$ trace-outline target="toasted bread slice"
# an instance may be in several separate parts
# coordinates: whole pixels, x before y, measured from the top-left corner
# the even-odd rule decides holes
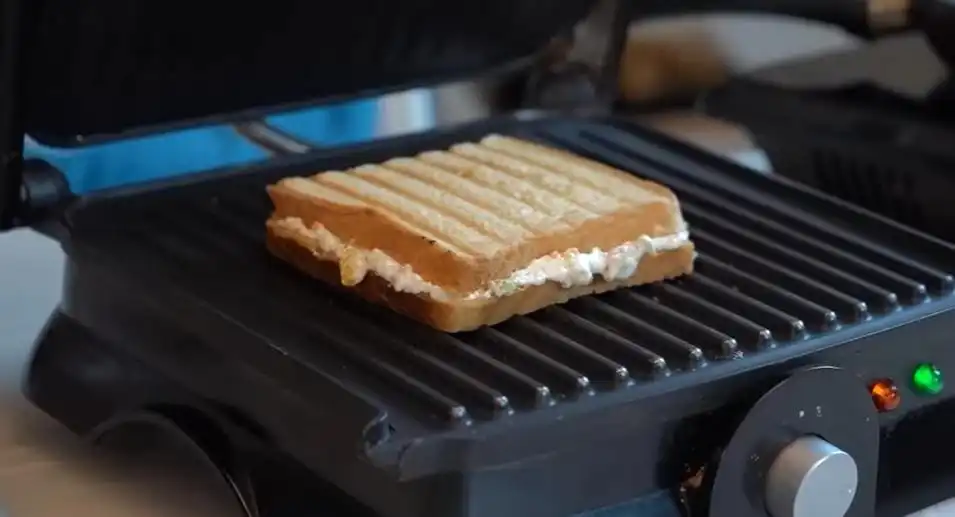
[[[667,188],[582,157],[512,138],[492,135],[475,144],[459,144],[446,151],[425,152],[414,158],[396,158],[379,165],[365,165],[344,172],[330,171],[307,178],[288,178],[267,189],[276,208],[268,224],[270,251],[326,282],[346,285],[362,296],[446,331],[465,330],[497,322],[581,295],[678,276],[691,271],[694,253],[676,197]]]

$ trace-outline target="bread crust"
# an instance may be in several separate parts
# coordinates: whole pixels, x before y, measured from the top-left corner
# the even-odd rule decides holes
[[[352,293],[366,300],[385,307],[440,330],[451,333],[467,331],[498,323],[517,315],[526,314],[556,304],[564,303],[574,298],[677,277],[692,272],[695,252],[691,242],[676,250],[644,256],[634,274],[627,279],[609,282],[595,279],[591,285],[567,288],[552,282],[526,288],[510,296],[476,300],[438,301],[428,296],[395,291],[387,281],[370,272],[360,284],[346,288],[341,286],[338,261],[320,259],[314,252],[294,239],[276,234],[270,227],[267,234],[267,248],[275,256],[311,276],[348,293]]]

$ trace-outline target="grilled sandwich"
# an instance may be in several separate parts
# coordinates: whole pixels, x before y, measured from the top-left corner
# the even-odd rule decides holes
[[[275,209],[267,224],[269,251],[314,277],[341,286],[363,297],[446,332],[472,330],[581,296],[675,277],[692,272],[695,253],[676,196],[667,188],[580,156],[510,137],[491,135],[476,143],[457,144],[446,151],[425,152],[413,158],[396,158],[377,165],[363,165],[347,171],[328,171],[309,177],[286,178],[267,188]]]

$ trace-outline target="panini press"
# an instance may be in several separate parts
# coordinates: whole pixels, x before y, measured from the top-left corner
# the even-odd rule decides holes
[[[549,41],[567,32],[593,8],[591,0],[351,1],[334,5],[293,0],[260,3],[5,0],[0,44],[0,193],[3,227],[31,225],[59,239],[69,256],[62,302],[40,336],[24,391],[37,406],[94,443],[106,444],[122,435],[170,435],[191,447],[248,516],[357,515],[372,517],[676,517],[901,516],[949,497],[955,484],[950,438],[955,429],[955,396],[943,379],[955,366],[955,246],[781,177],[759,175],[578,102],[587,77],[598,100],[609,72],[555,62]],[[381,160],[480,137],[491,132],[510,134],[570,150],[667,185],[679,195],[699,251],[696,274],[677,281],[581,299],[476,332],[441,334],[305,278],[264,252],[264,222],[271,209],[263,188],[280,178]],[[274,159],[264,163],[76,198],[52,166],[20,159],[23,134],[63,145],[123,137],[276,109],[492,73],[517,66],[542,67],[536,86],[541,109],[442,130]],[[620,42],[619,22],[609,39]]]

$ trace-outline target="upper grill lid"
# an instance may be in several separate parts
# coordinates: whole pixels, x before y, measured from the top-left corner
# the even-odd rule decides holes
[[[478,1],[414,0],[352,0],[337,3],[332,10],[327,3],[302,0],[272,0],[268,2],[192,2],[181,0],[156,2],[117,0],[6,0],[20,5],[20,51],[23,58],[24,130],[36,138],[118,133],[132,128],[298,103],[322,101],[478,73],[538,51],[548,40],[586,15],[592,0],[482,0]]]
[[[213,118],[234,119],[253,112],[272,111],[293,105],[333,101],[479,74],[533,54],[587,15],[595,0],[486,0],[464,1],[428,0],[351,0],[334,4],[304,0],[272,0],[268,2],[85,0],[3,0],[0,4],[0,229],[23,223],[19,208],[31,194],[23,183],[22,146],[24,134],[53,145],[82,142],[92,136],[125,134],[131,130]]]

